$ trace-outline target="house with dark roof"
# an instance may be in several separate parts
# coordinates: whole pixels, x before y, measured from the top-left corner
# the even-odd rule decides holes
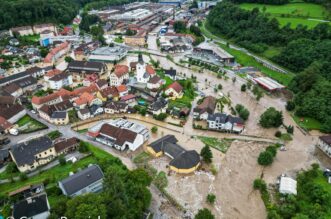
[[[80,119],[83,120],[89,119],[91,117],[91,113],[89,109],[87,108],[83,108],[85,109],[81,109],[77,111],[77,114]]]
[[[160,97],[156,99],[157,100],[153,102],[153,103],[149,105],[147,111],[148,109],[148,112],[154,115],[158,115],[162,113],[166,113],[168,106],[168,101],[162,97]]]
[[[42,194],[37,196],[27,198],[18,202],[13,205],[13,218],[22,218],[41,219],[48,218],[50,215],[50,206],[46,194]]]
[[[100,167],[97,165],[92,164],[88,167],[74,174],[70,174],[70,176],[58,182],[58,184],[63,194],[67,196],[72,197],[89,193],[97,193],[103,190],[103,181],[104,175]]]
[[[244,130],[245,126],[244,125],[244,121],[239,117],[233,117],[233,116],[221,113],[216,113],[214,114],[209,114],[207,120],[209,129],[222,131],[229,132],[240,133]]]
[[[70,138],[60,139],[54,143],[54,148],[57,154],[57,156],[61,154],[66,154],[72,152],[76,150],[80,142],[81,141],[77,138],[74,137]]]
[[[215,110],[216,106],[216,98],[212,96],[208,96],[204,98],[201,104],[200,104],[196,107],[193,110],[193,116],[196,120],[197,119],[207,120],[209,114],[213,114]]]
[[[65,125],[69,123],[69,118],[67,110],[66,110],[64,106],[62,109],[58,107],[57,106],[56,108],[57,104],[53,105],[44,105],[40,108],[38,110],[40,117],[44,119],[50,123],[57,125]],[[70,103],[71,104],[71,108],[72,108],[72,104]],[[60,104],[64,103],[62,102],[63,103],[58,103]]]
[[[151,90],[156,90],[160,88],[165,82],[164,80],[159,77],[159,76],[155,74],[156,75],[151,76],[148,82],[147,83],[147,88]]]
[[[128,109],[128,104],[127,104],[124,102],[119,101],[117,102],[110,102],[106,103],[106,104],[104,108],[105,113],[111,114],[126,113]]]
[[[72,75],[73,79],[74,82],[78,83],[82,82],[85,77],[90,74],[96,74],[100,76],[107,72],[107,65],[101,62],[80,61],[75,60],[73,61],[72,61],[68,64],[67,71]]]
[[[15,83],[10,83],[12,84],[9,84],[3,87],[2,90],[9,95],[10,95],[17,98],[17,97],[21,97],[19,96],[23,95],[23,89]]]
[[[173,80],[177,80],[176,74],[176,70],[174,69],[168,69],[170,70],[165,70],[165,76],[167,76],[171,78]]]
[[[2,167],[2,165],[8,161],[9,161],[10,156],[9,154],[9,150],[7,149],[0,149],[0,167]]]
[[[49,88],[53,89],[54,90],[58,90],[62,88],[63,87],[67,86],[71,86],[73,83],[72,76],[66,72],[62,72],[62,73],[57,74],[54,76],[48,79]]]
[[[7,122],[11,123],[12,124],[16,123],[19,119],[26,115],[26,111],[22,105],[18,104],[1,104],[0,102],[0,117],[2,117],[7,120]]]
[[[12,146],[9,151],[12,159],[15,163],[20,172],[24,172],[31,171],[42,165],[46,164],[53,160],[57,155],[53,145],[53,141],[49,138],[44,136],[39,138],[33,139],[29,141],[23,142]]]
[[[320,136],[318,141],[316,145],[319,149],[321,149],[330,159],[331,157],[331,135],[327,135],[325,136]]]
[[[186,174],[194,172],[200,165],[200,155],[194,150],[185,150],[184,148],[177,144],[178,141],[174,135],[167,135],[153,142],[147,146],[147,151],[155,157],[159,157],[163,155],[168,156],[171,160],[169,164],[169,169],[177,173],[182,173]]]

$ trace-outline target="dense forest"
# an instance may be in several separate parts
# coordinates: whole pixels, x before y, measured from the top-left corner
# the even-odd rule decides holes
[[[12,1],[4,0],[0,0],[0,30],[9,28],[17,26],[30,25],[37,23],[49,22],[67,24],[71,22],[78,12],[81,7],[90,8],[100,8],[109,5],[115,5],[132,2],[134,0],[47,0],[10,0]]]
[[[317,119],[323,123],[323,130],[331,132],[331,91],[331,26],[325,22],[318,25],[314,29],[309,29],[305,26],[299,25],[294,29],[288,25],[281,27],[276,19],[270,19],[267,17],[256,8],[251,11],[247,11],[239,8],[239,6],[229,2],[221,2],[209,14],[207,20],[207,25],[214,33],[219,34],[256,53],[262,53],[271,46],[282,49],[279,55],[272,57],[274,61],[298,74],[296,76],[290,84],[289,88],[294,92],[295,96],[296,112],[298,116],[308,116]]]
[[[252,3],[267,4],[276,5],[280,5],[284,4],[289,3],[289,0],[232,0],[232,2],[237,3]]]

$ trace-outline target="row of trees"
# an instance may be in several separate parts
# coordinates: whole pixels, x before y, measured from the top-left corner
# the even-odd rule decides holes
[[[257,3],[264,4],[277,5],[281,5],[289,3],[289,0],[231,0],[235,3]]]
[[[94,218],[142,218],[145,211],[150,206],[151,194],[147,187],[151,184],[152,179],[143,169],[136,169],[132,171],[127,170],[125,166],[115,159],[113,160],[100,160],[100,165],[105,173],[105,177],[103,185],[103,192],[96,194],[89,194],[82,196],[78,196],[69,200],[66,197],[60,196],[54,206],[52,206],[50,218],[60,218],[61,216],[65,216],[69,218],[73,218],[82,219],[87,217]]]

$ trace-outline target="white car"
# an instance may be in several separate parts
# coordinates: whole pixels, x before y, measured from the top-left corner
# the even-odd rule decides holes
[[[36,114],[36,111],[35,110],[31,110],[31,113]]]

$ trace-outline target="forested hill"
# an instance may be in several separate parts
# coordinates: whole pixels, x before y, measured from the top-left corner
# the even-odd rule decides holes
[[[67,24],[71,22],[78,12],[81,7],[98,8],[103,7],[109,5],[115,5],[119,4],[132,2],[132,0],[0,0],[0,30],[4,29],[8,29],[12,27],[26,25],[30,25],[38,23],[50,22]]]
[[[322,122],[324,130],[331,132],[331,51],[331,26],[326,23],[318,24],[314,29],[309,29],[305,26],[299,25],[294,29],[287,25],[281,28],[277,19],[268,17],[256,8],[251,11],[240,9],[239,6],[228,1],[225,1],[218,4],[212,9],[207,18],[207,27],[213,32],[231,40],[240,45],[256,53],[262,53],[270,47],[281,49],[281,53],[271,59],[276,62],[298,74],[290,84],[289,88],[295,93],[296,112],[298,116],[306,116],[314,118]]]

